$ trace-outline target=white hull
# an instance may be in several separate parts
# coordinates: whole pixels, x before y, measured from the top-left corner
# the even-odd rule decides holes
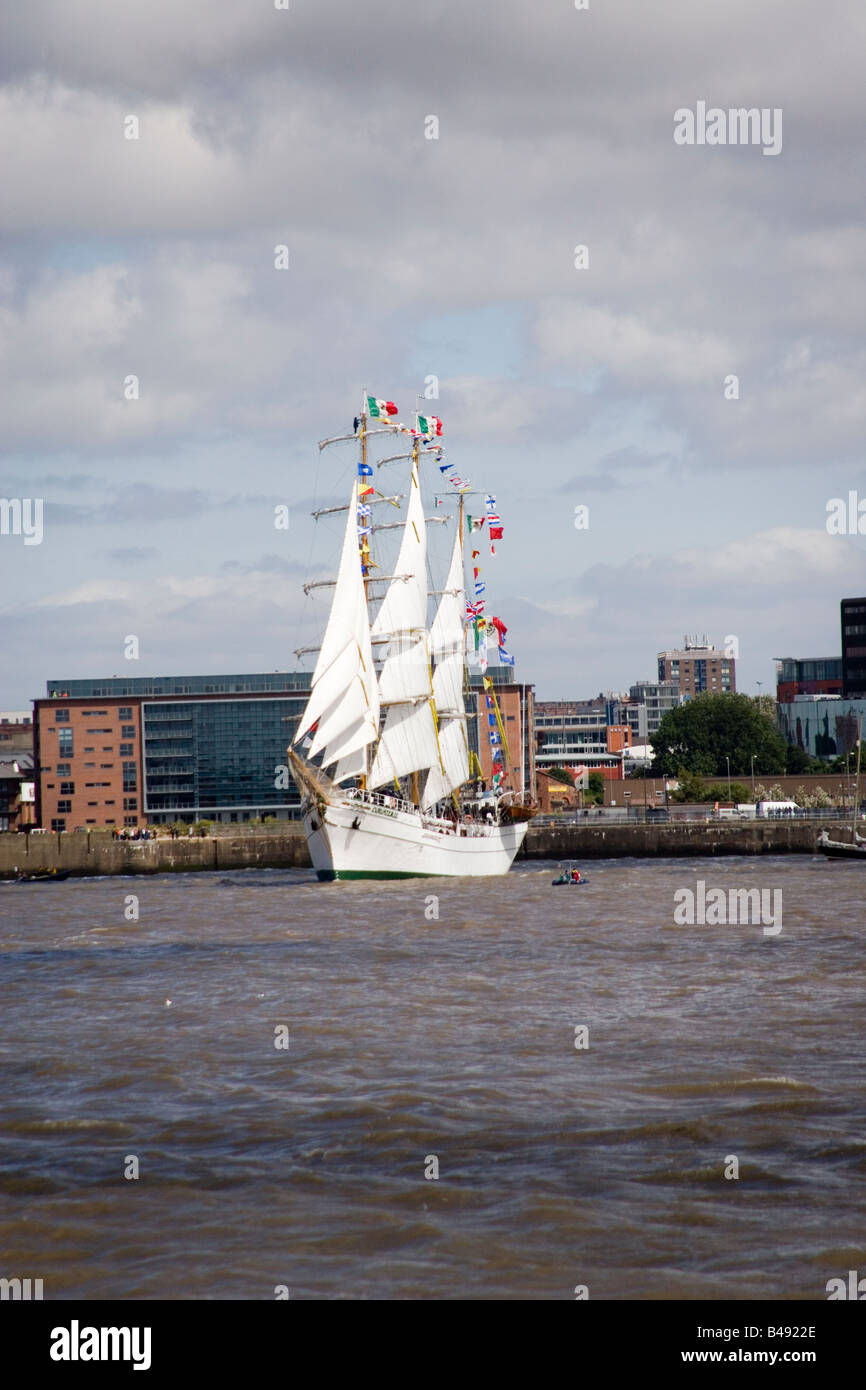
[[[348,797],[306,810],[304,822],[312,863],[320,879],[411,877],[420,876],[497,876],[507,873],[526,833],[527,823],[455,826],[396,806],[372,805]]]

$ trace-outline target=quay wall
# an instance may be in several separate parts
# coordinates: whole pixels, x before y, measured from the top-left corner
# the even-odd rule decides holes
[[[66,870],[75,875],[121,875],[281,867],[310,867],[304,831],[300,828],[256,835],[166,838],[144,841],[113,840],[110,834],[95,832],[76,832],[42,835],[0,834],[0,877],[10,877],[17,867],[20,873],[43,869]]]
[[[529,827],[520,858],[575,859],[630,857],[681,857],[780,854],[814,854],[817,837],[825,827],[835,839],[850,840],[850,820],[840,821],[830,819],[691,822],[656,824],[580,824],[565,822],[561,825]]]
[[[41,869],[67,870],[74,875],[120,875],[263,868],[309,867],[310,861],[302,828],[277,827],[255,833],[141,841],[116,841],[103,831],[37,835],[0,833],[0,878]],[[580,859],[630,857],[676,857],[778,854],[814,854],[817,835],[826,827],[834,838],[850,839],[850,821],[823,820],[660,824],[594,824],[530,825],[519,857],[533,859]]]

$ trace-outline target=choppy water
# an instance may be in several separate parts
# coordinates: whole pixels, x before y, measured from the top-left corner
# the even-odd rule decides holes
[[[296,1298],[572,1298],[579,1283],[595,1298],[823,1298],[827,1279],[866,1268],[866,878],[858,864],[785,859],[593,862],[587,888],[551,890],[554,865],[523,863],[504,880],[317,884],[306,873],[274,871],[0,887],[0,1275],[44,1278],[45,1298],[270,1298],[281,1284]],[[772,938],[757,925],[675,927],[673,892],[700,879],[710,886],[783,888],[783,931]],[[124,920],[125,895],[139,895],[140,921]],[[589,1050],[575,1050],[575,1025],[589,1027]],[[740,1179],[723,1178],[728,1155],[739,1157]],[[127,1155],[139,1160],[139,1180],[123,1178]],[[277,1026],[289,1026],[289,1050],[274,1047]],[[425,1180],[425,1161],[438,1157],[440,1179]]]

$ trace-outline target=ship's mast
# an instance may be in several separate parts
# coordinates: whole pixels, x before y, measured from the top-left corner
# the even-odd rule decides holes
[[[368,475],[366,473],[368,445],[367,440],[367,432],[366,393],[363,398],[362,409],[360,416],[359,436],[361,444],[361,455],[362,473],[365,479]],[[369,563],[365,563],[364,586],[365,596],[369,603],[369,591],[368,587],[369,571]]]
[[[420,491],[419,451],[418,416],[415,412],[415,424],[416,432],[413,437],[412,449],[411,476],[417,479]],[[420,809],[420,797],[419,774],[417,769],[411,773],[412,801]],[[435,721],[435,710],[434,712],[434,723]]]
[[[360,416],[359,436],[361,443],[361,453],[362,473],[366,484],[367,475],[366,471],[368,446],[367,441],[367,399],[365,391],[362,398],[362,408]],[[367,776],[370,764],[370,744],[364,751],[365,770],[359,777],[360,790],[365,791],[367,787]],[[369,546],[366,552],[366,563],[364,563],[364,576],[363,583],[365,598],[369,606]]]

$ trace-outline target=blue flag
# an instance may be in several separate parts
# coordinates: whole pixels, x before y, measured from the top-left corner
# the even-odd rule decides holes
[[[372,466],[368,464],[360,463],[358,465],[358,476],[363,477],[372,476],[373,472]]]
[[[500,646],[499,649],[499,656],[500,664],[514,666],[515,662],[515,659],[513,655],[509,655],[505,649]]]

